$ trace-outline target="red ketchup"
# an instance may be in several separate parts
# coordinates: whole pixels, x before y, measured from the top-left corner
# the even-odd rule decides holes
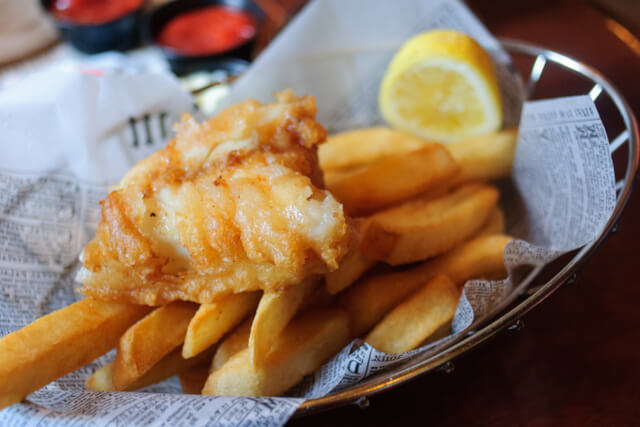
[[[51,4],[50,10],[53,16],[57,19],[83,25],[93,25],[106,23],[117,19],[133,11],[139,7],[143,0],[54,0]]]
[[[172,48],[182,54],[190,56],[200,56],[214,54],[226,51],[239,46],[251,39],[256,34],[256,21],[250,13],[229,7],[223,6],[208,6],[183,13],[170,20],[162,29],[157,38],[158,43],[166,47]]]

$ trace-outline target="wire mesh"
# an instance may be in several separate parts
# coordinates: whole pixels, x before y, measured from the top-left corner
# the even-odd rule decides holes
[[[541,284],[526,288],[521,297],[499,313],[457,340],[452,342],[436,354],[422,359],[418,358],[405,365],[368,379],[354,386],[333,394],[304,402],[295,415],[300,416],[350,403],[362,404],[367,401],[367,397],[399,385],[418,376],[437,369],[453,370],[452,360],[492,337],[505,328],[519,329],[522,316],[549,296],[564,283],[574,281],[578,269],[596,249],[614,227],[629,199],[637,171],[640,146],[638,127],[634,114],[622,96],[604,76],[589,66],[554,51],[516,40],[501,39],[502,44],[511,55],[520,55],[533,59],[525,89],[527,98],[531,99],[537,88],[547,74],[545,71],[551,63],[566,72],[587,79],[591,84],[587,93],[596,104],[605,96],[615,105],[615,112],[601,117],[605,128],[610,130],[609,123],[622,120],[624,129],[609,141],[611,156],[625,157],[614,162],[615,175],[620,178],[616,180],[617,202],[613,213],[600,235],[594,242],[580,249],[563,265],[555,268],[550,278]],[[524,280],[532,284],[543,268],[534,268]],[[568,96],[574,93],[555,93],[554,96]],[[620,148],[627,146],[623,153]]]

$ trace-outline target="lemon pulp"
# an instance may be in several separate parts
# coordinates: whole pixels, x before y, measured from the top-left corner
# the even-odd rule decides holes
[[[452,31],[434,31],[419,35],[408,41],[395,56],[384,77],[379,98],[381,113],[392,126],[428,139],[433,139],[443,142],[469,137],[497,130],[501,124],[501,109],[497,79],[489,55],[469,36]]]

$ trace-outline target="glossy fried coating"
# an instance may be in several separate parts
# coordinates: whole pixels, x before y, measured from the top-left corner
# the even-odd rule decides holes
[[[316,108],[313,97],[297,97],[288,89],[277,95],[278,102],[268,105],[247,101],[225,110],[215,117],[199,125],[187,114],[176,127],[177,137],[164,148],[135,165],[111,191],[102,203],[102,218],[95,237],[85,248],[81,257],[84,267],[77,276],[84,294],[98,299],[156,305],[178,300],[206,303],[223,294],[260,289],[278,289],[297,283],[312,274],[322,274],[336,269],[347,248],[350,233],[341,204],[323,189],[322,174],[318,166],[316,145],[325,140],[326,132],[315,120]]]

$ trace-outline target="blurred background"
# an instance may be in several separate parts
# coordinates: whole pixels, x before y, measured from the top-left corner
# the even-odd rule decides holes
[[[21,72],[64,60],[77,61],[104,51],[125,51],[139,67],[169,69],[183,76],[199,71],[213,72],[222,69],[225,73],[207,77],[200,74],[194,79],[185,80],[190,89],[197,90],[214,82],[224,80],[230,75],[241,72],[246,66],[309,0],[236,0],[214,1],[178,0],[0,0],[0,88]],[[160,32],[173,20],[177,16],[194,8],[224,6],[225,4],[249,13],[254,32],[245,28],[245,39],[239,41],[227,40],[228,46],[212,46],[193,55],[167,45],[160,38]],[[509,22],[515,15],[532,14],[551,16],[569,5],[583,4],[603,12],[635,34],[640,33],[640,2],[635,0],[547,0],[516,2],[494,0],[489,10],[500,9],[499,21]],[[234,25],[241,25],[227,17],[218,17],[223,21],[207,21],[211,23],[225,22],[225,28],[220,29],[217,23],[211,31],[218,29],[218,36],[229,37]],[[485,20],[490,19],[495,25],[496,17],[481,14],[487,8],[484,1],[468,0],[468,5]],[[194,61],[192,56],[207,57],[205,61]],[[375,7],[375,2],[366,2],[371,7]]]
[[[56,32],[54,22],[44,8],[52,9],[54,4],[70,7],[77,6],[86,7],[92,3],[116,3],[127,4],[133,2],[120,0],[61,0],[50,2],[35,0],[0,0],[0,66],[2,70],[12,63],[37,54],[61,42],[60,35]],[[636,0],[541,0],[534,2],[520,2],[516,5],[510,5],[510,1],[494,0],[499,8],[511,9],[515,13],[527,11],[529,3],[535,3],[536,10],[547,10],[550,14],[555,9],[567,4],[578,4],[583,3],[602,10],[608,15],[614,18],[636,34],[640,31],[640,2]],[[258,53],[279,30],[306,4],[309,0],[252,0],[266,16],[260,27],[259,41],[253,53]],[[146,14],[153,10],[171,0],[149,0],[136,2],[132,4],[140,3]],[[229,4],[242,5],[248,2],[231,0]],[[471,0],[467,2],[472,8],[478,1]],[[189,0],[177,0],[177,2],[194,3]],[[502,19],[508,19],[508,15],[502,15]]]
[[[226,92],[227,86],[304,6],[309,0],[10,0],[0,0],[0,89],[21,79],[26,73],[52,66],[83,69],[89,72],[109,67],[130,70],[170,71],[178,75],[185,87],[196,95],[196,102],[205,114],[212,111]],[[628,39],[628,30],[637,35],[640,31],[640,2],[636,0],[545,0],[522,2],[494,0],[488,9],[485,1],[468,0],[467,4],[488,24],[508,27],[515,17],[526,15],[537,16],[541,21],[567,11],[567,5],[585,4],[615,19],[611,30]],[[206,16],[184,16],[205,8],[211,12]],[[240,14],[220,13],[227,6]],[[206,40],[218,40],[218,44],[206,45]],[[620,23],[627,29],[614,28],[616,22]],[[367,1],[367,5],[375,8],[375,2]],[[499,15],[492,14],[491,10],[501,10]]]

